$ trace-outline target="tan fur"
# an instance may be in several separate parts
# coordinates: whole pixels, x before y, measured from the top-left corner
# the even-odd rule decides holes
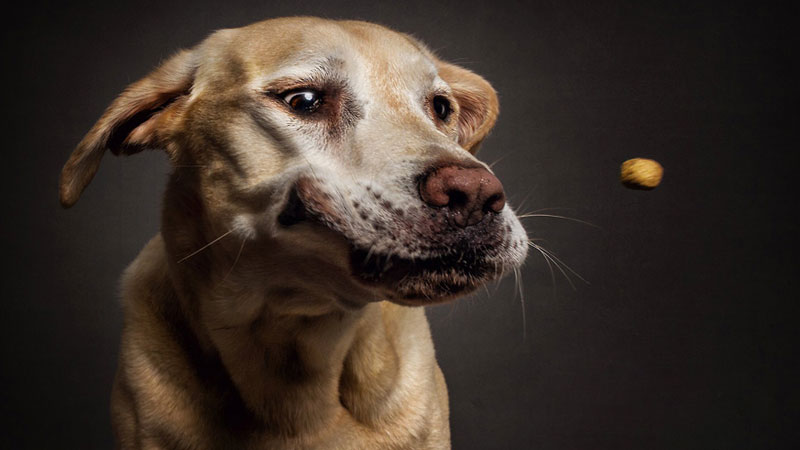
[[[142,251],[123,276],[124,326],[118,371],[112,395],[112,417],[120,449],[190,448],[195,449],[436,449],[449,448],[448,401],[444,378],[436,362],[424,309],[397,304],[424,304],[424,300],[401,300],[392,291],[354,281],[347,256],[359,238],[381,243],[386,233],[368,230],[342,199],[382,189],[370,211],[381,217],[415,205],[405,180],[443,160],[481,165],[467,150],[474,152],[497,119],[497,96],[485,80],[462,68],[439,61],[417,41],[374,24],[288,17],[259,23],[239,29],[218,31],[192,50],[179,53],[141,81],[133,84],[113,103],[72,154],[61,175],[61,201],[66,207],[74,204],[98,168],[105,149],[128,155],[150,147],[166,149],[174,166],[164,200],[162,230]],[[344,78],[352,109],[334,105],[325,122],[296,118],[270,93],[289,89],[313,75],[321,63],[326,76]],[[307,221],[284,229],[275,222],[292,186],[305,186],[305,200],[330,221],[329,227]],[[506,207],[501,218],[508,223],[496,271],[520,264],[527,247],[514,214]],[[454,119],[438,124],[426,105],[432,95],[427,86],[453,98]]]

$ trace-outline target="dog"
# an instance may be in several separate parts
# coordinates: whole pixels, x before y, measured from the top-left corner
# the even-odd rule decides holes
[[[161,232],[148,243],[122,276],[124,321],[118,369],[112,392],[111,409],[116,442],[121,449],[309,449],[441,449],[450,447],[448,396],[443,375],[437,363],[424,308],[465,294],[521,265],[527,253],[528,239],[492,170],[473,156],[498,116],[498,97],[489,83],[469,70],[441,61],[415,38],[371,23],[298,17],[269,20],[241,28],[216,31],[193,49],[179,52],[125,91],[112,103],[70,156],[60,176],[60,201],[66,207],[72,206],[95,174],[106,150],[126,156],[148,149],[164,149],[173,165],[164,197]]]

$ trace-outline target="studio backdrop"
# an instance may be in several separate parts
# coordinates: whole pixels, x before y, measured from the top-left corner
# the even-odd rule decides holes
[[[491,165],[539,251],[532,249],[522,270],[464,299],[428,309],[437,355],[449,387],[453,449],[566,449],[797,448],[797,371],[794,364],[797,312],[797,222],[793,217],[797,156],[797,77],[793,42],[797,7],[759,2],[368,1],[266,2],[108,2],[94,5],[27,2],[7,13],[3,33],[3,273],[0,327],[2,352],[0,446],[7,449],[106,448],[113,446],[108,407],[121,330],[119,275],[159,228],[161,201],[170,166],[162,152],[154,151],[123,158],[105,157],[97,176],[76,206],[66,211],[58,205],[58,175],[69,154],[110,102],[126,87],[180,49],[192,46],[214,31],[279,16],[305,15],[373,21],[417,37],[443,59],[466,67],[486,78],[499,93],[501,116],[477,156]],[[619,164],[633,156],[658,160],[665,169],[662,185],[651,191],[627,189],[619,183]]]

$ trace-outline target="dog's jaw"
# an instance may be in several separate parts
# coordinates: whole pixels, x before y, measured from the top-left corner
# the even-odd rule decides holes
[[[466,231],[457,230],[452,236],[452,245],[430,246],[429,256],[415,257],[403,257],[401,252],[377,253],[362,249],[354,249],[351,253],[351,265],[354,276],[368,285],[381,289],[388,300],[411,306],[423,306],[446,301],[468,294],[484,284],[497,279],[517,267],[526,256],[527,243],[524,233],[519,233],[515,240],[512,232],[508,232],[503,224],[507,219],[501,216],[489,216],[476,226]]]

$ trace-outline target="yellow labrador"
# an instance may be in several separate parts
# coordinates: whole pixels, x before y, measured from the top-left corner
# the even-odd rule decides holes
[[[67,207],[74,204],[97,170],[106,148],[117,154],[132,154],[147,148],[164,148],[173,165],[163,205],[162,229],[123,274],[124,323],[119,366],[112,397],[113,424],[120,448],[241,449],[405,449],[450,448],[446,382],[437,364],[423,306],[458,297],[520,265],[527,253],[527,236],[506,201],[501,182],[473,154],[494,123],[499,109],[496,94],[485,80],[464,69],[441,61],[415,39],[371,23],[303,18],[274,19],[238,29],[217,31],[192,50],[180,52],[119,96],[79,144],[62,171],[60,201]]]

